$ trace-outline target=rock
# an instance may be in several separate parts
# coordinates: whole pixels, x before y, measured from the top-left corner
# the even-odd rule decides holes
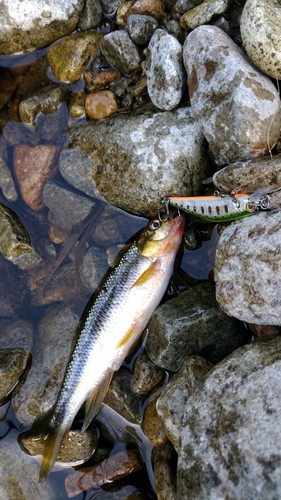
[[[51,46],[47,53],[48,61],[51,67],[54,76],[59,80],[68,83],[73,83],[80,79],[90,60],[96,57],[98,49],[98,44],[102,37],[102,34],[96,31],[92,31],[85,33],[77,32],[62,39],[55,44]]]
[[[115,372],[110,386],[104,399],[104,403],[109,406],[131,423],[139,424],[142,419],[142,413],[141,408],[145,398],[138,396],[132,392],[131,385],[132,375],[125,369],[122,368]]]
[[[106,15],[110,15],[114,14],[123,1],[121,0],[100,0],[101,2],[102,10]]]
[[[19,269],[10,262],[1,256],[0,261],[0,273],[1,277],[0,284],[0,317],[11,317],[15,318],[20,317],[25,313],[29,303],[29,296],[26,292],[25,284],[23,278],[22,273],[19,272]]]
[[[131,9],[131,13],[133,14],[146,15],[150,16],[154,18],[158,21],[162,20],[164,18],[165,14],[164,6],[161,0],[136,0],[133,5]]]
[[[184,64],[188,74],[188,85],[191,104],[194,115],[201,125],[202,130],[217,161],[227,163],[249,159],[253,157],[261,156],[274,146],[278,138],[281,121],[280,101],[278,93],[273,83],[253,66],[235,43],[219,28],[205,25],[197,28],[187,36],[183,50],[183,56]]]
[[[97,447],[98,438],[96,429],[92,426],[84,432],[81,432],[77,430],[71,430],[66,433],[61,443],[56,461],[71,465],[78,465],[82,464],[90,459],[94,453]],[[31,456],[42,455],[45,448],[45,441],[44,436],[38,438],[38,436],[34,437],[28,433],[23,433],[20,437],[20,443],[28,452]]]
[[[117,80],[121,77],[121,72],[117,70],[111,70],[105,71],[95,74],[88,70],[84,72],[85,87],[88,92],[95,92],[110,85],[112,83]]]
[[[25,0],[24,2],[17,0],[12,3],[8,0],[4,1],[1,11],[0,48],[0,54],[13,54],[19,52],[27,52],[45,47],[61,37],[70,33],[74,30],[78,23],[79,17],[84,5],[84,0],[74,0],[70,3],[65,3],[64,1],[52,0],[47,1],[43,0],[39,0],[35,2],[32,0]]]
[[[92,211],[95,206],[95,203],[87,198],[71,191],[62,186],[59,182],[51,181],[46,184],[43,190],[42,196],[43,204],[49,208],[48,219],[50,226],[49,235],[50,233],[50,239],[56,243],[60,243],[64,241],[70,233],[74,232]]]
[[[108,269],[108,265],[106,255],[100,247],[90,247],[87,251],[84,257],[79,270],[79,275],[82,282],[87,289],[91,292],[95,290]]]
[[[192,356],[188,356],[183,362],[178,372],[174,374],[166,386],[164,386],[156,404],[156,410],[164,425],[166,435],[173,445],[176,451],[178,451],[181,428],[181,423],[186,404],[189,398],[195,390],[204,380],[207,374],[214,365],[203,358],[194,355]]]
[[[7,206],[0,204],[0,232],[1,236],[0,243],[0,251],[6,258],[11,259],[18,257],[23,254],[32,252],[30,235],[15,212]]]
[[[92,28],[96,28],[98,25],[102,17],[102,8],[101,4],[99,0],[86,0],[84,10],[81,16],[78,24],[78,28],[83,31],[86,31]]]
[[[279,33],[281,26],[281,16],[279,3],[274,0],[247,0],[242,13],[240,25],[242,39],[244,47],[248,55],[255,65],[268,75],[276,80],[281,78],[281,66],[280,59],[281,45]]]
[[[270,338],[275,337],[281,333],[281,328],[280,326],[272,325],[260,325],[250,324],[248,325],[253,335],[262,339],[266,339]]]
[[[143,467],[143,462],[140,454],[138,450],[128,449],[111,456],[103,461],[101,464],[91,467],[85,468],[84,470],[76,471],[68,476],[65,481],[65,485],[68,497],[71,498],[84,491],[121,479],[129,475],[142,469]]]
[[[137,357],[134,366],[134,378],[133,389],[135,393],[140,395],[148,393],[159,384],[165,375],[165,371],[154,364],[150,360],[146,354],[143,353]]]
[[[248,193],[253,193],[268,186],[272,187],[271,191],[281,188],[281,154],[276,154],[278,155],[267,156],[246,161],[233,163],[218,171],[213,176],[213,183],[218,189],[226,192],[230,192],[235,189],[239,189],[243,192]]]
[[[12,96],[17,88],[18,84],[17,80],[7,73],[3,75],[1,75],[0,82],[0,109],[2,109]]]
[[[222,309],[228,314],[246,322],[263,325],[276,325],[281,326],[281,304],[279,290],[279,278],[280,274],[279,261],[281,234],[280,211],[273,211],[257,214],[228,226],[220,236],[217,248],[214,272],[214,277],[216,284],[216,297]]]
[[[159,446],[163,444],[168,440],[163,423],[162,419],[158,415],[156,410],[157,398],[158,397],[154,397],[147,405],[144,412],[143,419],[141,423],[141,427],[144,433],[148,438],[150,442],[153,446]]]
[[[280,438],[280,369],[281,337],[266,342],[258,341],[242,347],[220,363],[212,370],[201,387],[188,400],[182,422],[182,429],[178,465],[178,484],[177,497],[183,500],[206,500],[212,498],[237,498],[244,500],[251,498],[279,498],[281,493],[279,456],[281,443]]]
[[[177,107],[182,97],[184,91],[186,79],[182,63],[182,45],[172,36],[161,29],[157,29],[151,39],[149,44],[145,67],[147,76],[147,88],[149,96],[154,105],[163,110],[170,110]]]
[[[34,126],[39,113],[43,113],[44,115],[48,115],[57,112],[60,105],[63,102],[68,98],[69,94],[68,90],[62,85],[50,85],[43,88],[22,100],[19,106],[19,112],[21,120],[25,123],[29,125]]]
[[[17,200],[18,196],[13,178],[5,160],[1,157],[0,158],[0,187],[6,199],[13,202]]]
[[[32,366],[26,378],[17,387],[13,394],[12,403],[15,414],[19,421],[26,426],[33,424],[34,420],[43,418],[52,408],[56,402],[73,345],[76,330],[80,317],[67,307],[56,306],[48,310],[38,325],[38,333],[34,343]]]
[[[33,147],[31,147],[25,144],[20,144],[14,148],[13,168],[19,187],[21,195],[25,203],[34,210],[41,210],[44,208],[44,204],[42,200],[42,194],[45,184],[57,174],[58,170],[58,164],[57,162],[60,151],[59,147],[55,145],[44,145],[44,144]]]
[[[119,31],[114,31],[104,36],[100,43],[100,46],[102,54],[108,63],[127,74],[129,74],[134,71],[141,68],[142,56],[139,48],[134,43],[127,32],[121,30]]]
[[[155,487],[157,496],[157,500],[175,500],[177,489],[177,483],[176,476],[177,472],[176,468],[177,460],[177,455],[171,443],[167,442],[160,446],[155,447],[153,451],[152,460],[153,464],[154,474]]]
[[[158,26],[158,21],[154,18],[150,16],[137,14],[133,14],[128,17],[127,23],[129,34],[134,43],[138,45],[144,45],[149,42],[150,39]]]
[[[233,318],[228,318],[220,308],[215,299],[215,289],[213,283],[205,282],[183,293],[158,307],[154,313],[148,325],[148,333],[145,345],[148,356],[156,365],[171,371],[176,371],[187,356],[195,354],[202,356],[213,362],[217,362],[245,343],[247,339],[244,333]]]
[[[206,24],[214,17],[224,13],[228,9],[230,5],[232,0],[205,0],[204,2],[188,11],[181,17],[180,22],[182,28],[187,29],[194,29],[199,26]]]
[[[7,397],[9,393],[13,390],[25,370],[31,354],[31,350],[33,342],[33,329],[31,324],[25,320],[13,320],[1,319],[0,324],[1,329],[0,346],[0,401]]]
[[[102,90],[98,92],[92,93],[87,95],[85,101],[85,111],[87,116],[91,119],[100,120],[109,116],[117,112],[118,110],[118,106],[117,101],[115,95],[111,91],[107,90]]]
[[[18,431],[13,428],[7,434],[4,439],[0,439],[0,471],[1,479],[0,492],[1,500],[22,500],[26,499],[47,500],[56,500],[58,497],[58,490],[57,492],[48,477],[43,483],[38,484],[38,480],[40,465],[34,458],[28,455],[21,450],[17,440]]]
[[[124,28],[126,27],[128,18],[130,14],[132,5],[134,4],[134,0],[128,0],[124,2],[117,8],[115,21],[116,25],[120,28]]]
[[[69,142],[60,155],[60,172],[68,182],[91,196],[103,197],[110,203],[131,213],[147,217],[153,217],[157,211],[162,209],[161,201],[167,193],[182,193],[186,195],[198,194],[201,188],[201,181],[206,177],[207,163],[204,139],[190,109],[183,108],[170,112],[157,112],[149,107],[135,113],[119,115],[97,123],[89,122],[69,131]]]

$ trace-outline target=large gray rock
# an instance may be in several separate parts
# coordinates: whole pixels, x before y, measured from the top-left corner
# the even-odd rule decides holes
[[[276,88],[269,78],[264,75],[252,64],[241,50],[221,29],[214,26],[203,25],[197,28],[187,36],[183,50],[183,56],[184,64],[188,74],[188,85],[191,104],[194,114],[200,123],[204,134],[209,143],[210,149],[218,161],[226,163],[242,160],[262,155],[277,142],[281,123],[281,112],[279,95]]]
[[[281,440],[280,430],[281,418],[281,402],[280,398],[281,382],[280,374],[281,366],[281,337],[267,342],[259,341],[240,348],[212,369],[202,386],[191,396],[186,405],[182,426],[178,465],[178,483],[177,500],[239,499],[244,500],[255,498],[260,500],[277,499],[281,497],[281,460],[280,456]]]
[[[189,195],[197,195],[201,187],[201,182],[206,176],[207,162],[204,138],[190,108],[181,108],[171,112],[158,112],[150,106],[144,110],[128,115],[120,115],[98,123],[89,122],[69,131],[69,142],[61,152],[59,164],[61,174],[68,182],[91,196],[102,197],[107,201],[131,213],[152,218],[161,207],[161,201],[164,196],[173,192]]]
[[[61,37],[70,33],[74,30],[79,21],[79,17],[84,5],[84,0],[73,0],[66,2],[63,0],[32,0],[3,0],[1,4],[0,48],[0,54],[11,54],[19,52],[26,52],[39,49],[48,45]]]
[[[229,315],[250,323],[265,325],[281,325],[281,300],[280,296],[281,278],[280,260],[281,250],[281,234],[280,211],[256,214],[232,224],[225,229],[220,237],[217,248],[214,272],[216,287],[216,297],[223,310]]]

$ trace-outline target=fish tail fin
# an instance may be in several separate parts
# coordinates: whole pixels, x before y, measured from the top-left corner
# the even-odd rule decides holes
[[[42,458],[39,476],[39,483],[43,482],[46,478],[51,470],[56,460],[59,450],[61,442],[64,436],[66,431],[59,426],[57,429],[51,430],[47,438],[45,448],[43,453]]]

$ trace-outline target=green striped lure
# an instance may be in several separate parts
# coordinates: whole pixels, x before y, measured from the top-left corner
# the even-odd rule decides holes
[[[214,196],[179,197],[175,196],[165,197],[163,201],[165,205],[167,213],[169,213],[168,205],[170,205],[198,217],[211,222],[220,222],[231,221],[246,217],[258,210],[265,210],[269,209],[270,197],[266,192],[268,192],[268,188],[266,188],[249,195],[244,193],[232,194],[226,194],[215,191]]]

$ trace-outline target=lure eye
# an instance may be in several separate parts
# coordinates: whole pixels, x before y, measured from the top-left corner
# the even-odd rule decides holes
[[[249,202],[245,205],[247,206],[245,207],[248,212],[252,212],[256,210],[256,206],[255,203],[251,202]]]
[[[160,226],[160,221],[157,219],[156,219],[152,221],[149,226],[149,229],[153,231],[157,230]]]

